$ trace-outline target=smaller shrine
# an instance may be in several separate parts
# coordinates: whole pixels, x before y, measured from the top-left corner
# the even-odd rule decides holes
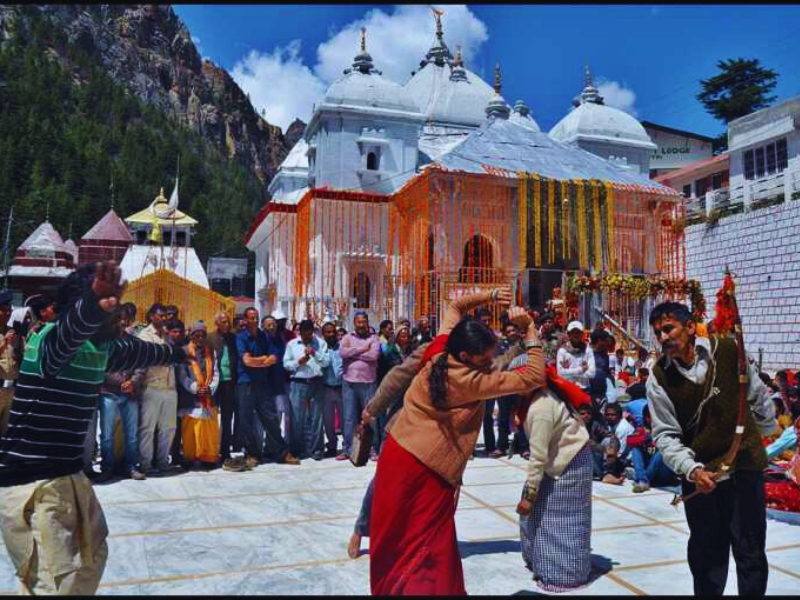
[[[195,219],[178,209],[178,181],[169,200],[165,197],[163,187],[148,207],[125,219],[134,242],[126,252],[120,266],[126,279],[131,282],[162,269],[169,271],[205,289],[210,289],[208,277],[191,243],[194,227],[199,223]]]
[[[18,248],[8,273],[11,279],[10,287],[15,293],[15,297],[20,300],[34,294],[42,294],[54,296],[62,280],[70,274],[77,266],[74,252],[77,248],[68,247],[58,232],[50,222],[48,218],[36,228]]]
[[[128,249],[132,244],[134,240],[126,225],[112,208],[81,238],[78,244],[78,252],[79,264],[90,262],[113,260],[120,263]]]

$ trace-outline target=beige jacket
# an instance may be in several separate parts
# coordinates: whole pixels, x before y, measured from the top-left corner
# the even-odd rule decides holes
[[[172,365],[165,366],[157,366],[136,370],[133,378],[134,382],[137,386],[144,386],[141,388],[144,392],[148,389],[165,391],[170,390],[175,390],[175,373]],[[151,324],[140,332],[137,337],[145,341],[160,344],[167,344],[165,333],[163,337],[159,336],[155,327]]]
[[[474,370],[452,357],[448,361],[448,379],[447,406],[443,411],[433,406],[429,395],[428,377],[433,364],[439,355],[435,355],[415,377],[404,398],[404,405],[391,429],[391,435],[399,444],[452,485],[459,485],[468,460],[472,453],[483,421],[486,400],[501,396],[530,393],[544,383],[544,363],[541,347],[527,349],[528,363],[516,371],[492,371],[488,373]],[[438,334],[449,334],[469,307],[492,300],[487,292],[451,301]]]
[[[524,427],[529,440],[530,452],[527,481],[529,490],[538,490],[544,473],[557,480],[571,461],[590,439],[584,423],[571,416],[566,406],[549,391],[537,392],[527,414]]]
[[[18,352],[19,338],[13,343],[9,343],[4,346],[2,337],[12,328],[5,325],[5,327],[0,328],[0,388],[3,384],[3,380],[16,380],[19,375]]]

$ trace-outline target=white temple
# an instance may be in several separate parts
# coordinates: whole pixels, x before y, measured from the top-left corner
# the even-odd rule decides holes
[[[459,164],[462,170],[471,162],[500,165],[505,158],[502,136],[510,136],[508,148],[525,168],[535,164],[542,174],[554,165],[562,176],[592,178],[635,185],[655,185],[647,177],[650,153],[655,147],[640,124],[628,114],[603,104],[588,74],[580,105],[564,117],[548,135],[541,132],[526,103],[517,99],[512,109],[501,95],[499,65],[493,87],[464,66],[459,48],[453,55],[444,40],[440,15],[436,14],[435,41],[409,80],[402,85],[383,77],[367,51],[365,33],[362,29],[361,47],[352,64],[329,88],[317,105],[304,135],[284,161],[268,189],[273,198],[261,212],[245,238],[248,249],[256,253],[256,296],[262,316],[278,308],[296,319],[311,312],[309,306],[325,303],[330,314],[330,295],[322,290],[305,299],[296,295],[294,270],[299,263],[294,253],[300,233],[297,228],[298,204],[310,197],[325,199],[328,211],[312,217],[324,229],[313,244],[308,259],[311,278],[332,277],[350,299],[350,307],[362,305],[365,284],[375,300],[391,274],[392,251],[384,241],[366,237],[346,223],[334,232],[330,216],[350,203],[361,206],[363,218],[388,227],[389,199],[419,174],[427,165]],[[487,129],[496,119],[514,127],[495,127],[490,136]],[[468,145],[472,154],[465,158],[459,152]],[[375,319],[387,313],[375,308]],[[461,260],[462,247],[452,254]],[[508,263],[507,268],[526,268]]]

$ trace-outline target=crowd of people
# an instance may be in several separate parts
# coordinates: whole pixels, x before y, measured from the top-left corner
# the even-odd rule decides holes
[[[366,312],[356,311],[351,332],[338,322],[290,321],[280,310],[261,318],[253,306],[233,318],[221,312],[212,323],[183,323],[179,307],[154,304],[145,309],[121,301],[120,271],[113,263],[82,267],[67,279],[55,299],[35,295],[13,312],[9,293],[0,291],[0,505],[3,538],[26,591],[94,593],[105,564],[107,527],[91,485],[123,477],[140,480],[198,469],[243,472],[267,461],[296,466],[301,460],[352,459],[357,438],[367,429],[373,432],[370,458],[377,462],[347,549],[356,559],[363,538],[369,536],[373,593],[465,593],[454,518],[466,463],[478,456],[497,459],[519,453],[529,464],[518,507],[523,559],[540,586],[552,592],[585,586],[590,575],[591,481],[631,486],[634,493],[681,484],[685,495],[697,489],[707,497],[687,502],[690,564],[698,593],[722,593],[730,548],[751,562],[739,569],[740,589],[762,594],[766,586],[766,560],[763,550],[764,469],[768,458],[784,462],[792,487],[787,496],[784,480],[767,482],[766,503],[798,494],[800,407],[794,373],[781,371],[771,380],[751,363],[748,396],[752,412],[735,447],[736,476],[726,479],[707,467],[740,428],[718,429],[733,413],[736,345],[730,339],[701,335],[684,305],[667,302],[655,308],[649,320],[664,355],[657,356],[636,340],[619,340],[603,320],[591,330],[577,319],[566,324],[554,301],[541,313],[511,305],[511,290],[503,287],[450,301],[435,337],[429,319],[371,322]],[[74,552],[42,552],[42,530],[60,530],[50,540],[70,539]],[[75,525],[57,517],[77,509],[90,516]],[[707,498],[718,487],[717,497],[732,498],[722,512]],[[26,518],[29,510],[51,517]],[[493,314],[499,314],[499,330],[493,329]]]

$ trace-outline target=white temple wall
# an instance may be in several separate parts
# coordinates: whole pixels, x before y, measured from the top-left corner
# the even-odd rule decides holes
[[[610,141],[606,142],[603,141],[579,139],[576,143],[577,146],[600,157],[608,160],[612,157],[618,159],[623,158],[627,160],[628,167],[632,167],[640,173],[649,177],[650,159],[650,151],[644,148],[640,148],[623,144],[616,144]]]
[[[784,368],[797,369],[800,363],[800,242],[796,233],[800,225],[800,201],[789,202],[723,218],[713,228],[701,223],[687,228],[687,276],[700,281],[707,303],[709,320],[714,316],[715,293],[721,286],[726,264],[737,277],[737,299],[741,314],[747,350],[757,360],[759,348],[763,348],[763,368],[771,373]]]
[[[419,125],[415,122],[406,122],[394,119],[373,117],[366,113],[357,114],[326,112],[321,116],[319,128],[312,136],[312,144],[316,145],[315,157],[310,165],[315,187],[330,187],[336,189],[350,189],[381,193],[389,193],[397,189],[414,174],[417,162]],[[377,172],[369,173],[367,167],[367,157],[370,152],[376,152],[379,156]]]

